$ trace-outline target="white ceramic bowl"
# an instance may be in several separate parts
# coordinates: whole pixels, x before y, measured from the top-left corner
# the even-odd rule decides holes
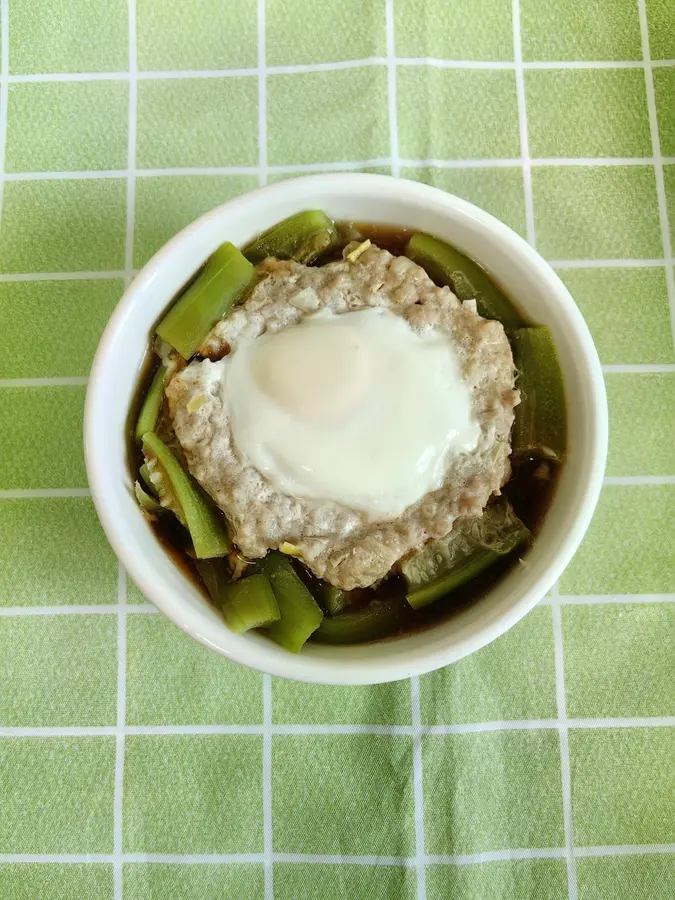
[[[94,503],[111,545],[139,588],[179,627],[209,647],[234,660],[267,673],[305,681],[333,684],[367,684],[401,679],[449,664],[487,644],[515,624],[547,593],[568,564],[588,527],[601,487],[607,448],[607,407],[602,371],[590,333],[574,301],[555,273],[525,241],[492,216],[459,198],[422,184],[371,174],[326,174],[287,181],[247,193],[207,213],[171,240],[143,269],[125,293],[108,324],[95,357],[88,388],[85,415],[85,444],[87,471]],[[435,628],[395,640],[368,645],[337,647],[307,644],[298,656],[285,651],[260,634],[236,635],[229,631],[218,612],[164,550],[136,504],[126,456],[125,431],[127,417],[154,323],[192,273],[226,239],[240,246],[261,231],[297,211],[319,207],[335,218],[395,225],[428,232],[450,242],[483,265],[533,320],[551,327],[563,371],[568,409],[569,454],[544,525],[523,565],[516,567],[483,598]]]

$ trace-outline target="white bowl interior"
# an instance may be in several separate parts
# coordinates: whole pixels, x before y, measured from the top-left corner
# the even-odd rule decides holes
[[[504,225],[465,201],[423,185],[380,176],[351,174],[317,176],[285,182],[241,196],[201,218],[178,235],[153,258],[125,293],[103,336],[91,374],[85,417],[85,444],[88,473],[94,501],[111,544],[141,590],[179,626],[205,644],[238,661],[276,675],[326,683],[373,683],[415,675],[454,661],[480,647],[508,629],[548,592],[571,558],[591,518],[602,480],[607,447],[607,415],[603,380],[596,350],[581,314],[557,276],[527,244]],[[126,454],[125,426],[154,323],[180,287],[213,250],[226,239],[240,245],[265,228],[296,211],[319,207],[335,218],[395,225],[427,231],[451,242],[486,267],[533,321],[551,327],[564,376],[568,413],[569,455],[541,532],[526,559],[477,602],[430,630],[377,644],[336,647],[309,644],[295,657],[258,634],[235,636],[189,578],[171,561],[136,505]]]

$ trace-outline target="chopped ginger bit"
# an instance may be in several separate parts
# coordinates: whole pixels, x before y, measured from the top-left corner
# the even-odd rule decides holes
[[[195,412],[206,402],[208,398],[203,393],[192,398],[186,405],[187,411],[191,414]]]
[[[301,553],[300,548],[293,544],[288,542],[282,542],[279,547],[280,552],[287,555],[295,557],[300,557]]]
[[[372,245],[370,239],[366,239],[356,247],[347,255],[347,259],[352,263],[356,262],[361,255]]]

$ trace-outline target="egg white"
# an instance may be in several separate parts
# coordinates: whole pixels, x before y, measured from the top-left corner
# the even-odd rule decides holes
[[[402,317],[388,309],[374,307],[337,315],[326,309],[304,317],[297,325],[244,342],[223,363],[219,390],[229,410],[234,445],[244,464],[254,467],[277,492],[305,500],[334,501],[364,513],[371,522],[391,520],[428,493],[441,487],[450,459],[475,449],[481,430],[473,414],[470,393],[461,376],[460,367],[449,336],[441,330],[414,331]]]

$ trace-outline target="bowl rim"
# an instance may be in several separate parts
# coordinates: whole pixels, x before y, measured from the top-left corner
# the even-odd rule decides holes
[[[237,662],[267,674],[314,683],[341,685],[375,684],[420,675],[460,659],[491,642],[523,618],[554,585],[573,556],[590,524],[602,487],[608,444],[608,416],[605,386],[600,361],[589,330],[575,302],[554,270],[521,236],[486,211],[454,195],[422,183],[372,173],[321,173],[291,179],[250,190],[205,213],[177,233],[148,261],[125,290],[109,320],[96,351],[87,386],[84,416],[84,442],[86,469],[92,499],[106,536],[120,562],[145,595],[175,624],[197,641]],[[125,525],[109,513],[106,497],[119,488],[111,486],[103,460],[93,451],[96,443],[96,410],[98,393],[109,377],[108,360],[111,345],[124,325],[128,311],[164,268],[168,267],[177,248],[225,214],[244,208],[253,200],[283,198],[302,185],[320,189],[345,187],[397,193],[399,200],[417,205],[429,201],[468,216],[482,229],[491,232],[509,252],[518,256],[523,264],[547,281],[565,310],[573,339],[590,372],[589,395],[594,414],[589,420],[592,434],[593,457],[586,462],[586,483],[580,510],[559,543],[556,556],[542,575],[506,609],[451,647],[436,647],[408,658],[404,649],[405,636],[400,641],[401,652],[396,660],[371,665],[346,661],[342,664],[317,659],[312,666],[302,662],[302,655],[285,653],[281,660],[269,659],[263,645],[220,646],[203,633],[203,626],[180,605],[185,603],[177,589],[167,594],[156,587],[151,569],[124,538]]]

